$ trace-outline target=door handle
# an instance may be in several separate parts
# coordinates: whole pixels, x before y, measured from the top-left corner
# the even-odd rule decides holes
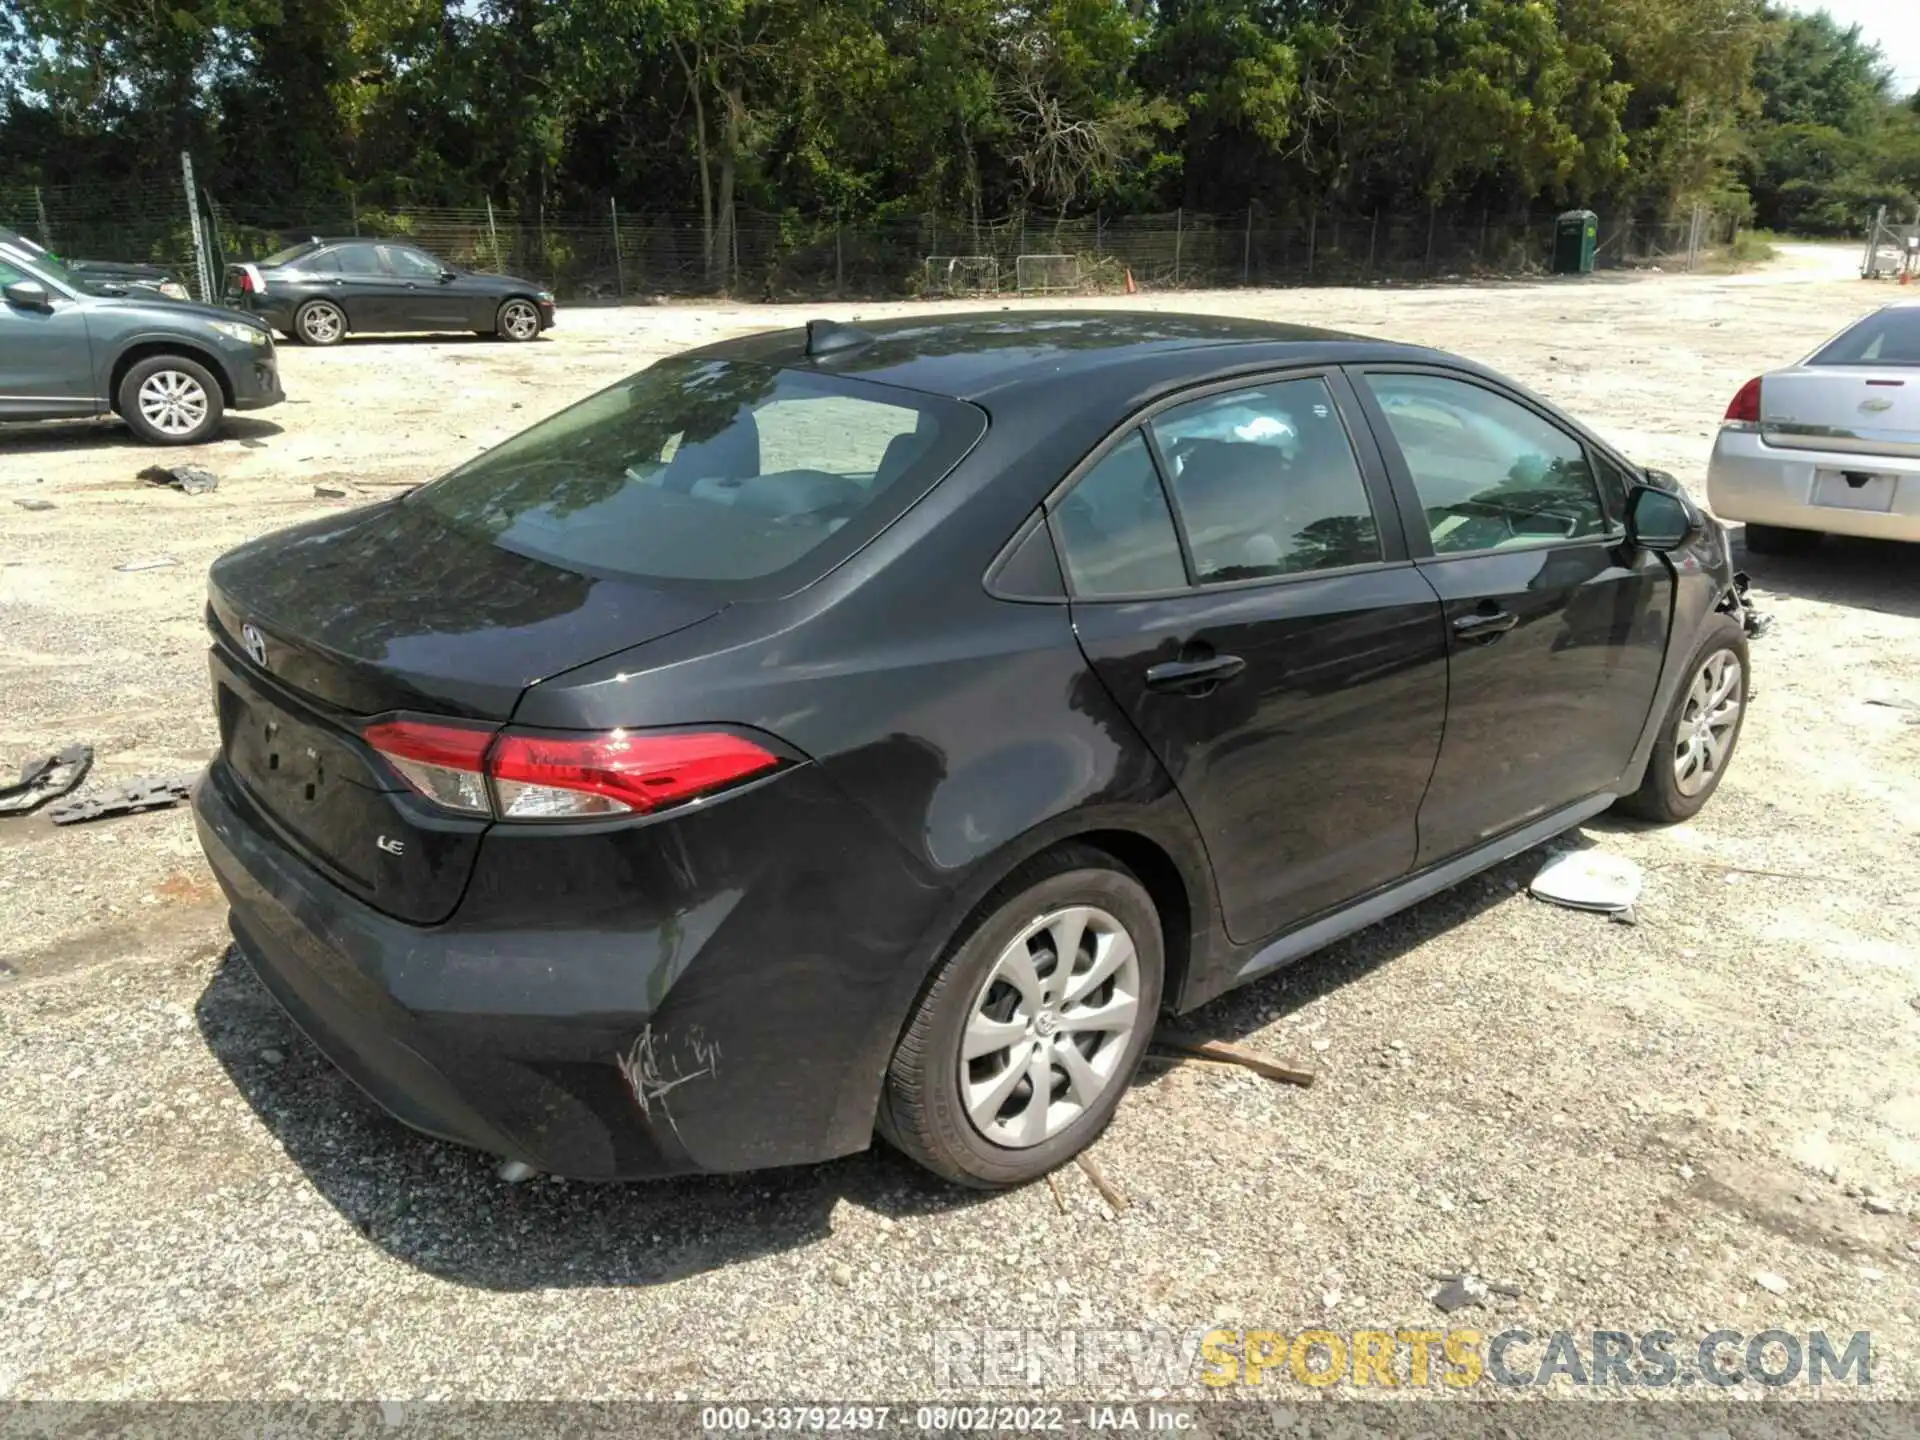
[[[1495,610],[1490,612],[1481,612],[1454,619],[1452,629],[1462,641],[1489,642],[1515,628],[1518,623],[1518,617],[1509,611]]]
[[[1196,694],[1208,693],[1215,687],[1238,676],[1245,669],[1246,663],[1241,657],[1230,655],[1210,655],[1206,657],[1165,662],[1150,667],[1146,673],[1146,683],[1149,689],[1165,692]]]

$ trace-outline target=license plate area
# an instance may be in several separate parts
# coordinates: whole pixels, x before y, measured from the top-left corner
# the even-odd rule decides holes
[[[1893,474],[1879,473],[1863,470],[1834,470],[1822,469],[1816,472],[1812,503],[1821,507],[1866,511],[1886,512],[1892,509],[1899,477]]]

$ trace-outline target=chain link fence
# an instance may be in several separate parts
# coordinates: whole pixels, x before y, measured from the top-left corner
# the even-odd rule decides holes
[[[533,279],[568,301],[640,302],[724,294],[750,300],[1068,293],[1512,277],[1545,273],[1555,218],[1449,211],[1284,214],[1257,203],[1234,214],[1020,215],[987,222],[922,216],[847,225],[739,211],[731,229],[682,211],[628,212],[611,201],[590,210],[515,215],[489,201],[458,207],[365,206],[352,196],[293,201],[196,194],[211,273],[315,236],[404,237],[457,265]],[[42,188],[0,185],[0,222],[71,258],[162,263],[195,285],[195,242],[186,183],[178,177],[102,185]],[[1694,268],[1734,241],[1733,221],[1698,211],[1680,220],[1656,225],[1627,215],[1606,220],[1596,262],[1603,268]]]

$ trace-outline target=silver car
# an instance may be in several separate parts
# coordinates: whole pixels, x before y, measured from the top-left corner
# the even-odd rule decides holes
[[[1708,475],[1709,504],[1719,518],[1746,522],[1746,548],[1760,554],[1796,553],[1810,548],[1826,533],[1920,543],[1920,304],[1883,307],[1838,335],[1798,365],[1754,379],[1741,389],[1730,406],[1714,448]]]

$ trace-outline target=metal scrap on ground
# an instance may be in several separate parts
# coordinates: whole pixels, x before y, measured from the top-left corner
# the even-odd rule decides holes
[[[0,815],[24,814],[74,789],[86,775],[92,763],[94,751],[87,745],[74,745],[54,754],[31,761],[22,767],[20,778],[15,784],[0,788]]]
[[[67,825],[170,807],[188,799],[197,773],[171,777],[147,777],[130,783],[104,795],[89,797],[67,803],[48,812],[50,820],[57,825]]]
[[[189,495],[197,495],[214,491],[218,486],[218,479],[211,471],[196,465],[164,466],[155,464],[147,467],[139,472],[138,477],[155,484],[169,486]]]
[[[1205,1040],[1175,1032],[1156,1032],[1153,1044],[1164,1049],[1180,1052],[1181,1056],[1216,1063],[1238,1066],[1270,1079],[1307,1087],[1314,1083],[1316,1071],[1276,1060],[1255,1051],[1221,1041]]]
[[[1518,1300],[1522,1293],[1517,1287],[1487,1281],[1470,1273],[1456,1273],[1436,1274],[1432,1278],[1443,1283],[1429,1298],[1442,1312],[1450,1314],[1470,1305],[1479,1308],[1486,1308],[1491,1297],[1498,1296]]]

